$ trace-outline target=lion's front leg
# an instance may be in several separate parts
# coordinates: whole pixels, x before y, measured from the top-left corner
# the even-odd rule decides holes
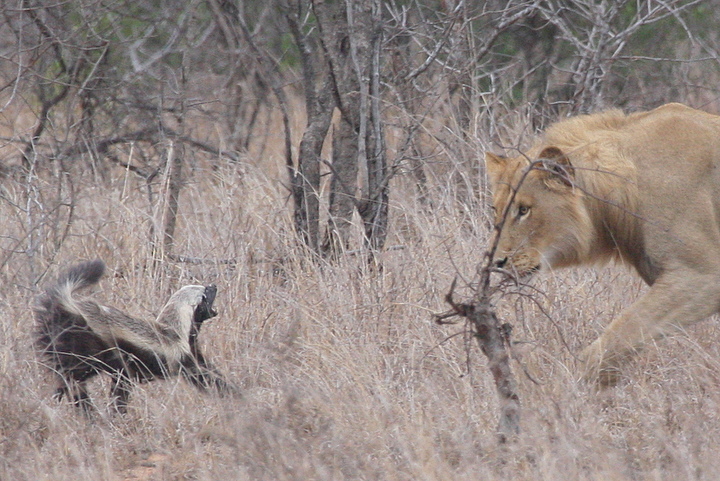
[[[599,338],[582,351],[580,358],[583,364],[582,373],[584,380],[604,386],[611,386],[617,383],[623,365],[643,348],[646,343],[680,330],[715,313],[720,305],[720,274],[709,274],[686,270],[677,270],[663,275],[644,296],[614,319]]]
[[[583,380],[588,383],[595,384],[602,388],[615,386],[619,382],[622,367],[632,356],[638,352],[641,346],[636,346],[634,349],[621,352],[617,350],[608,350],[604,345],[601,336],[583,350],[579,357],[582,364],[581,371]]]

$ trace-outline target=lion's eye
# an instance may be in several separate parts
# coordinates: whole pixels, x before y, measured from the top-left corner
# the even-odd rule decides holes
[[[528,214],[530,210],[530,207],[524,205],[520,205],[518,208],[518,217],[520,217],[524,216]]]

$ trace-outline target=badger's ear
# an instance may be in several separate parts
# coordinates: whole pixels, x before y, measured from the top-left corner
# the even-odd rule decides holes
[[[543,149],[537,158],[542,164],[539,168],[546,174],[547,180],[554,181],[558,181],[567,186],[572,186],[574,182],[575,172],[573,167],[569,159],[560,148],[554,146],[550,146]]]

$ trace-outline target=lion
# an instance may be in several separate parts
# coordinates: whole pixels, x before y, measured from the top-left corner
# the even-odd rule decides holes
[[[661,338],[706,318],[720,310],[720,117],[672,102],[650,111],[628,114],[615,110],[569,118],[549,127],[536,145],[524,154],[512,158],[486,153],[486,166],[492,190],[498,236],[493,262],[524,279],[541,270],[614,260],[631,266],[650,287],[649,291],[612,321],[598,338],[581,352],[583,378],[603,386],[616,385],[622,367],[650,341]]]

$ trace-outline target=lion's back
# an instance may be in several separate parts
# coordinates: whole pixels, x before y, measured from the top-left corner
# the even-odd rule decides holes
[[[618,162],[619,156],[641,168],[646,167],[643,162],[643,156],[632,154],[648,151],[653,152],[651,161],[671,161],[671,155],[678,160],[687,159],[694,162],[701,157],[705,160],[717,160],[720,156],[720,117],[679,103],[669,103],[650,111],[626,114],[620,110],[615,109],[588,115],[581,115],[557,122],[549,127],[545,133],[542,144],[558,146],[565,153],[575,153],[574,160],[581,165],[588,163],[594,164],[587,166],[600,167],[607,163],[613,168]]]
[[[578,182],[590,195],[586,200],[586,206],[594,218],[603,218],[603,225],[612,226],[612,242],[625,244],[619,248],[647,279],[655,278],[669,263],[678,263],[678,256],[692,258],[691,263],[709,261],[708,254],[718,252],[720,244],[720,117],[676,103],[670,103],[647,112],[625,114],[617,110],[586,116],[579,116],[556,124],[546,131],[545,142],[556,145],[568,153],[577,169]]]

